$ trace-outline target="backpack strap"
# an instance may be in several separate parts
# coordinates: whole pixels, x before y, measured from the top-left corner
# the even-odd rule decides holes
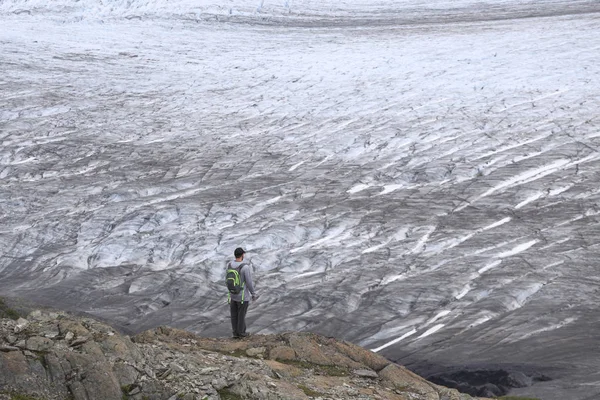
[[[239,273],[243,267],[249,265],[248,263],[241,263],[236,269],[238,272]],[[232,261],[228,261],[226,265],[227,269],[232,269]]]
[[[241,272],[243,268],[244,267],[248,265],[247,263],[241,263],[238,267],[238,272],[240,275],[240,281],[242,280],[242,276]],[[241,304],[244,304],[245,292],[245,280],[241,283],[242,285],[242,297]]]

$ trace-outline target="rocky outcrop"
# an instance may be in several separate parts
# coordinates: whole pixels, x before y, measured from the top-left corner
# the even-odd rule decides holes
[[[257,335],[241,340],[205,338],[178,329],[160,327],[132,337],[121,335],[109,326],[92,319],[75,317],[67,314],[37,310],[31,313],[27,319],[0,319],[0,400],[26,395],[36,399],[114,400],[147,400],[286,399],[386,399],[409,400],[469,400],[470,396],[429,382],[378,355],[353,344],[308,333],[288,333],[277,335]]]
[[[441,373],[435,374],[428,377],[429,380],[437,384],[456,389],[468,394],[489,397],[496,397],[501,396],[507,393],[513,388],[522,388],[531,386],[535,382],[539,382],[553,379],[542,373],[534,371],[529,371],[529,375],[519,371],[489,368],[487,369],[466,369],[455,371],[447,370]]]

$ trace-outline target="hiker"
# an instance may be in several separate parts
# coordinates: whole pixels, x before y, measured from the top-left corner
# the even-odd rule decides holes
[[[232,329],[234,338],[241,338],[249,336],[246,330],[245,318],[251,300],[255,301],[258,297],[255,292],[252,277],[252,267],[247,263],[243,262],[245,251],[241,248],[236,248],[234,252],[235,260],[227,262],[226,281],[229,292],[229,299]]]

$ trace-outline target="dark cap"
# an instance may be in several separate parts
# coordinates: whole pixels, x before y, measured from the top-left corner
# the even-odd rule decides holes
[[[240,258],[244,253],[247,253],[242,249],[244,248],[239,247],[235,249],[234,254],[236,258]]]

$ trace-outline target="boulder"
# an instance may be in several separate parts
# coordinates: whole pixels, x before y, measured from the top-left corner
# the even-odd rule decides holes
[[[113,366],[113,373],[118,379],[121,387],[129,387],[139,380],[140,374],[134,367],[128,364],[121,362],[116,362]]]
[[[174,362],[172,362],[169,364],[169,368],[173,371],[178,373],[182,373],[186,372],[185,368],[178,364]]]
[[[201,375],[210,375],[220,370],[220,368],[214,367],[208,367],[198,370],[198,372]]]
[[[55,337],[59,336],[59,332],[57,331],[49,331],[45,332],[41,335],[47,338],[52,339],[57,338]]]
[[[487,384],[480,388],[478,395],[480,396],[491,397],[495,397],[500,396],[504,394],[504,391],[501,389],[496,385],[491,383],[487,383]]]
[[[74,400],[96,400],[119,399],[122,397],[122,390],[118,380],[113,373],[112,366],[107,362],[99,359],[93,355],[84,354],[72,352],[67,352],[64,356],[70,367],[70,372],[76,378],[68,384],[71,389],[75,388]]]
[[[109,335],[100,342],[100,346],[106,355],[116,357],[134,363],[139,363],[143,358],[143,356],[138,348],[129,337],[117,335]]]
[[[272,360],[264,361],[268,367],[270,367],[274,375],[281,378],[281,377],[290,378],[301,376],[304,373],[301,369],[293,365],[285,364]]]
[[[228,386],[228,383],[226,379],[221,377],[220,378],[214,379],[211,381],[211,385],[217,390],[220,390]]]
[[[46,369],[42,363],[42,357],[28,357],[18,350],[13,352],[0,353],[0,388],[10,388],[18,393],[29,393],[33,395],[32,397],[41,399],[50,398],[68,398],[68,391],[64,382],[64,374],[57,383],[50,388]]]
[[[60,319],[58,325],[59,331],[61,335],[65,336],[68,332],[72,332],[75,336],[79,337],[82,336],[86,336],[90,334],[89,330],[85,328],[82,324],[76,321],[69,319]]]
[[[51,339],[43,337],[37,336],[33,336],[26,340],[25,348],[31,351],[44,352],[49,351],[53,347],[54,343]]]
[[[277,346],[270,350],[269,355],[269,359],[274,360],[278,360],[287,361],[296,359],[296,354],[294,350],[288,346]]]
[[[422,378],[403,367],[394,364],[390,364],[378,373],[380,378],[392,386],[393,388],[408,392],[415,393],[421,396],[423,400],[439,400],[439,396],[436,390],[431,385],[431,384]]]
[[[82,336],[78,337],[69,344],[73,347],[76,347],[81,345],[85,343],[89,340],[87,336]]]
[[[11,334],[10,334],[5,337],[5,338],[8,343],[12,345],[13,344],[17,342],[18,338],[15,336]]]
[[[264,347],[254,347],[246,350],[246,354],[250,357],[256,357],[260,355],[262,355],[266,352],[266,348]]]
[[[457,389],[452,389],[446,388],[442,386],[434,385],[435,389],[437,390],[440,397],[440,400],[463,400],[463,398],[461,398],[461,393],[456,390]]]
[[[80,351],[85,354],[87,354],[91,356],[95,359],[99,361],[106,361],[106,358],[99,344],[93,341],[85,341],[81,346]]]
[[[333,344],[337,349],[338,351],[353,360],[373,370],[378,372],[391,363],[390,361],[380,355],[361,347],[351,343],[343,341],[337,341]]]
[[[287,400],[306,400],[310,398],[298,386],[286,381],[265,381],[263,377],[250,373],[245,375],[244,379],[232,386],[228,388],[229,391],[236,394],[242,398],[261,400],[281,400],[283,397]]]
[[[509,373],[504,383],[506,386],[516,388],[522,388],[531,386],[533,382],[533,379],[521,372],[513,372]]]
[[[25,374],[29,373],[28,362],[24,354],[20,352],[8,352],[6,353],[0,353],[0,387],[16,383],[20,380],[25,378]]]
[[[15,333],[19,333],[23,331],[29,324],[29,322],[28,320],[21,317],[17,320],[14,330]]]
[[[360,370],[355,370],[354,369],[353,374],[360,377],[376,379],[379,378],[378,374],[375,372],[371,370],[365,369],[358,369]]]
[[[289,338],[289,342],[290,346],[301,359],[314,364],[323,365],[331,365],[332,363],[331,359],[325,356],[318,345],[307,336],[305,335],[291,335]]]

